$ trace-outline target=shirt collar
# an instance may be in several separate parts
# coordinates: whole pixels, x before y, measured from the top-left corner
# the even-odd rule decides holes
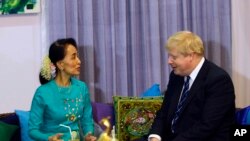
[[[193,82],[197,76],[199,71],[200,71],[200,70],[202,66],[205,61],[205,59],[203,56],[199,63],[192,72],[189,76],[190,76],[190,78],[192,81]]]

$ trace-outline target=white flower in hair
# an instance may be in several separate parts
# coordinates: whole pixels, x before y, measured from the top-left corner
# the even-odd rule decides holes
[[[41,76],[47,80],[51,80],[51,78],[55,76],[55,67],[48,56],[45,56],[42,63],[41,74]]]

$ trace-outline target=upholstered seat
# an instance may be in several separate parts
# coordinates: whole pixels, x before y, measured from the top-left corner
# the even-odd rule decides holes
[[[247,107],[239,109],[237,109],[236,114],[236,118],[237,124],[242,125],[250,125],[250,106],[247,106]]]

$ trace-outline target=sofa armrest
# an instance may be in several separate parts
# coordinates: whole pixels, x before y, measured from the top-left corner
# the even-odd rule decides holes
[[[20,123],[18,118],[16,114],[14,113],[4,113],[0,114],[0,121],[5,122],[5,123],[15,125],[19,127],[14,133],[10,141],[17,141],[21,140],[20,127]]]

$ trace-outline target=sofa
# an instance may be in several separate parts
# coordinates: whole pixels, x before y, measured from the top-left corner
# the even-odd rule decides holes
[[[29,141],[31,140],[26,138],[28,138],[27,129],[27,121],[29,112],[27,111],[19,110],[15,110],[15,112],[11,113],[4,113],[0,114],[0,122],[3,122],[10,125],[12,125],[15,127],[10,127],[14,130],[15,129],[11,136],[10,141]],[[106,126],[105,128],[100,122],[103,118],[108,118],[110,122],[111,126],[111,128],[115,126],[115,111],[114,104],[112,103],[104,103],[92,102],[93,118],[95,122],[95,135],[98,136],[99,136],[102,131],[105,130]],[[1,126],[0,128],[1,130]]]
[[[95,136],[99,136],[106,127],[105,127],[99,122],[104,118],[108,118],[110,123],[111,128],[115,127],[116,125],[116,128],[123,128],[122,126],[118,126],[118,125],[114,123],[124,124],[115,120],[117,119],[121,121],[121,119],[120,118],[126,114],[126,116],[135,115],[133,112],[139,113],[137,112],[139,111],[135,111],[136,107],[140,106],[141,107],[153,107],[154,110],[156,106],[158,109],[160,105],[155,106],[155,104],[151,104],[156,102],[161,104],[162,100],[162,97],[154,98],[148,98],[128,97],[124,97],[116,96],[114,99],[114,103],[104,103],[92,102],[93,118],[95,122]],[[10,141],[31,141],[29,137],[28,136],[28,122],[29,112],[27,111],[19,110],[15,110],[15,112],[13,113],[4,113],[0,114],[0,122],[3,122],[9,125],[13,125],[15,127],[11,127],[13,132],[14,128],[15,130],[10,137]],[[129,134],[122,134],[125,132],[121,130],[116,131],[120,131],[121,135],[120,140],[132,140],[132,136],[131,135],[131,139]],[[145,103],[148,103],[148,106],[145,106]],[[121,108],[117,108],[119,104]],[[129,106],[129,108],[128,109],[125,107]],[[123,112],[127,110],[127,113]],[[120,116],[117,115],[120,113]]]
[[[1,141],[4,141],[2,137],[3,135],[1,132],[3,132],[3,130],[8,130],[8,134],[10,135],[10,141],[30,141],[26,139],[23,138],[28,135],[27,133],[27,129],[23,131],[23,128],[28,128],[23,126],[28,123],[23,123],[23,119],[28,117],[28,111],[17,110],[13,113],[4,113],[0,114],[0,123],[4,123],[8,126],[4,126],[0,124],[0,134]],[[119,121],[116,121],[117,117],[116,118],[118,110],[116,109],[117,101],[113,101],[116,103],[102,103],[92,102],[93,113],[93,117],[95,122],[95,128],[96,132],[95,135],[99,136],[102,131],[106,129],[105,128],[102,124],[98,123],[104,118],[109,117],[110,122],[112,127],[116,125],[116,129],[120,127],[116,124],[114,123],[119,123]],[[236,114],[237,124],[240,125],[250,125],[250,106],[247,107],[238,109],[237,108]],[[125,100],[129,101],[129,103],[133,103],[134,98],[126,98]],[[118,97],[118,99],[122,99],[124,98]],[[145,103],[145,100],[141,102]],[[127,112],[126,115],[130,115]],[[119,104],[123,107],[124,105]],[[138,101],[138,98],[135,100]],[[137,102],[136,101],[137,104],[134,105],[136,105],[139,103]],[[127,141],[127,137],[123,137],[126,138]],[[131,138],[128,140],[132,140]],[[124,109],[121,110],[124,111]]]
[[[108,118],[110,123],[111,128],[115,127],[116,132],[118,136],[119,140],[134,140],[136,136],[136,138],[140,137],[142,133],[144,134],[147,130],[152,122],[152,117],[158,109],[162,101],[161,93],[159,88],[159,84],[154,84],[148,89],[142,93],[140,97],[128,97],[114,96],[113,99],[114,99],[113,103],[102,103],[92,102],[93,114],[93,118],[95,122],[95,136],[99,136],[105,128],[100,122],[104,118]],[[0,114],[0,137],[1,141],[5,141],[2,138],[8,136],[10,141],[31,141],[28,135],[28,122],[29,112],[21,110],[15,110],[15,113],[4,113]],[[131,116],[135,121],[138,120],[132,116],[141,112],[144,112],[147,111],[147,115],[142,118],[150,119],[145,124],[146,127],[135,129],[139,132],[133,132],[132,134],[128,133],[124,129],[125,124],[129,123],[128,126],[132,124]],[[123,119],[124,117],[129,117],[125,122]],[[148,113],[149,110],[152,113]],[[140,118],[142,117],[137,117]],[[137,123],[140,124],[142,123]]]

